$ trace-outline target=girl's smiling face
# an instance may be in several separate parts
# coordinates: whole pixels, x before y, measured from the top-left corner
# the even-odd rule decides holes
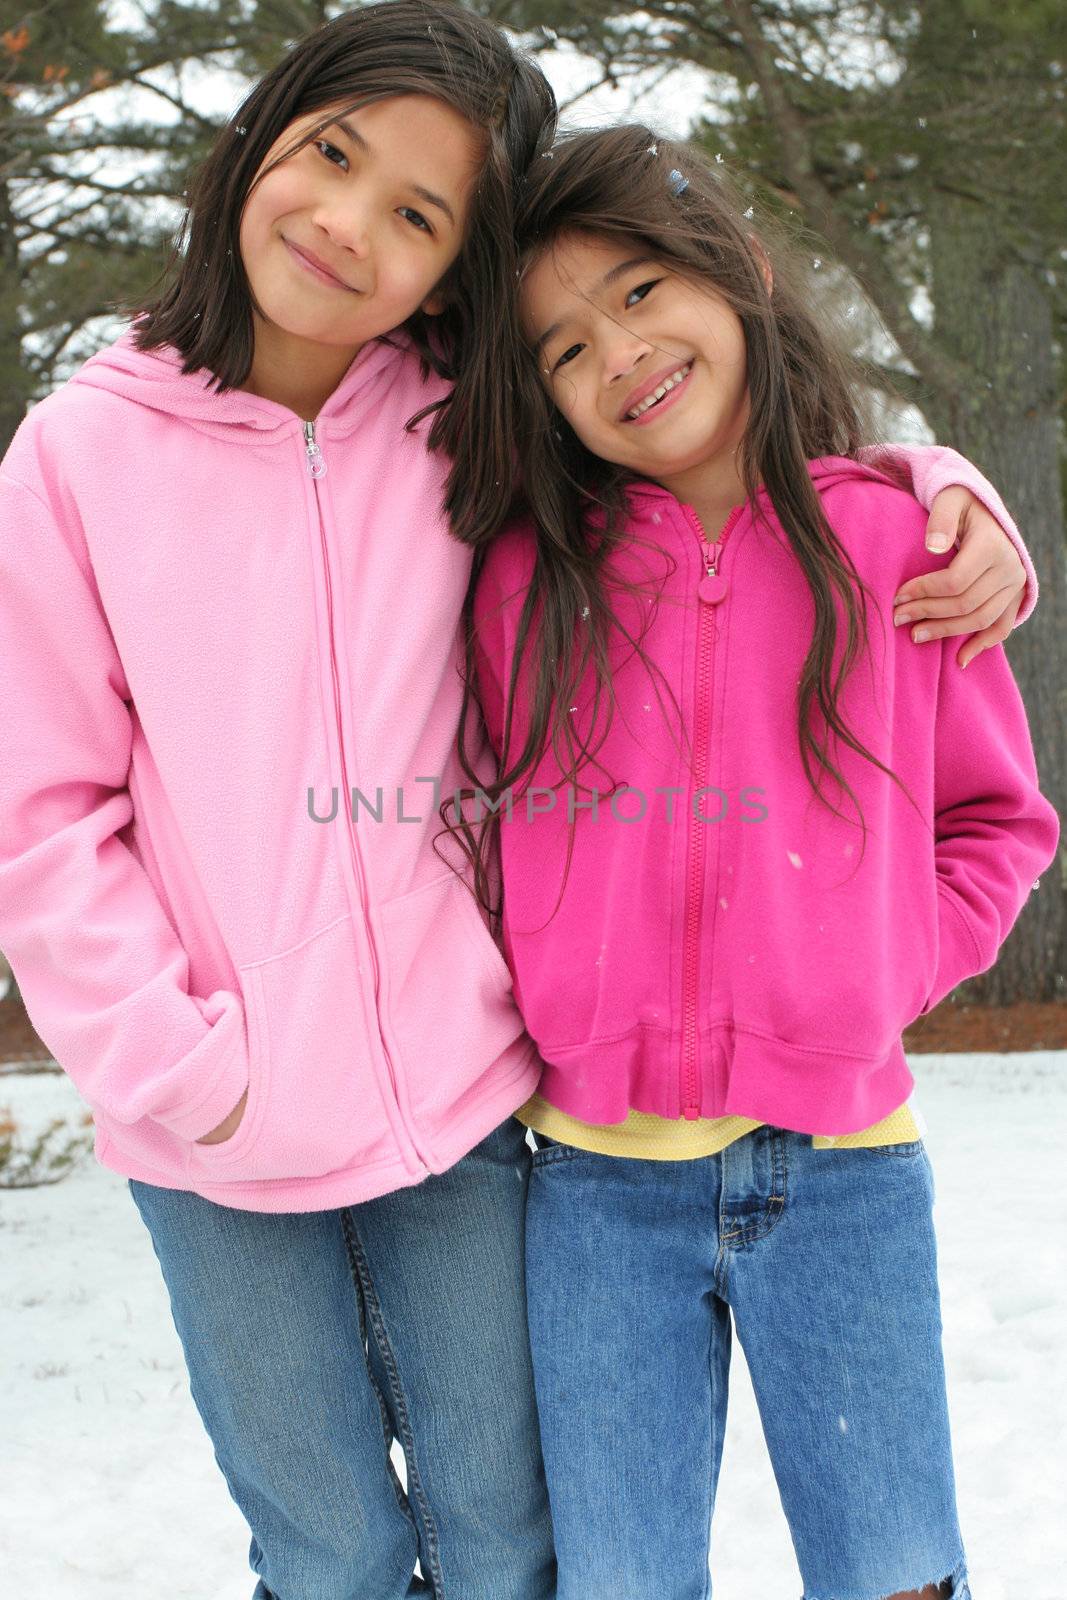
[[[536,259],[524,276],[520,298],[524,331],[548,392],[581,441],[594,455],[661,483],[683,500],[693,498],[696,487],[732,498],[745,498],[735,458],[748,420],[747,364],[743,330],[736,312],[709,286],[698,285],[632,242],[574,233],[562,235]]]
[[[330,347],[351,358],[365,342],[404,323],[419,307],[432,314],[442,309],[434,290],[458,255],[462,245],[472,185],[482,153],[480,136],[460,113],[430,96],[405,94],[339,112],[339,118],[254,184],[241,217],[240,254],[260,315],[256,319],[257,353],[262,336],[280,338],[291,355],[298,344]],[[269,151],[264,168],[329,115],[322,109],[294,121]]]

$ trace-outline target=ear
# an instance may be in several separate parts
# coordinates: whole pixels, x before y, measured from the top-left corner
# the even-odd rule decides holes
[[[755,235],[750,234],[748,237],[750,246],[756,258],[768,297],[772,296],[773,288],[773,271],[770,261],[762,244]]]
[[[446,307],[446,300],[443,294],[435,292],[430,295],[422,304],[420,308],[424,314],[431,317],[441,315]]]

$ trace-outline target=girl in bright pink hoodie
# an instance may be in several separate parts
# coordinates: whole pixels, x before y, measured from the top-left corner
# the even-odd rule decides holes
[[[1059,840],[1056,813],[1040,792],[1024,709],[1002,647],[961,668],[948,641],[925,654],[887,623],[896,595],[915,574],[922,508],[862,451],[853,384],[774,250],[753,233],[719,172],[639,126],[571,136],[532,169],[518,226],[525,364],[519,463],[529,512],[490,547],[477,581],[467,664],[500,762],[494,785],[473,784],[462,805],[476,868],[500,845],[504,943],[518,1001],[545,1065],[537,1093],[518,1112],[537,1140],[527,1211],[527,1292],[536,1388],[559,1566],[558,1600],[622,1593],[634,1600],[692,1600],[708,1594],[708,1531],[722,1442],[731,1325],[743,1342],[805,1587],[812,1600],[970,1596],[953,1489],[931,1212],[932,1188],[900,1032],[963,980],[990,967]]]
[[[186,246],[164,291],[126,333],[31,410],[0,471],[0,693],[6,720],[0,775],[0,936],[35,1026],[93,1110],[99,1162],[126,1177],[161,1262],[196,1398],[235,1498],[249,1520],[259,1596],[386,1599],[430,1591],[469,1600],[531,1600],[550,1594],[555,1576],[525,1323],[521,1229],[530,1155],[514,1111],[535,1091],[542,1067],[514,1002],[510,973],[439,833],[437,799],[463,778],[455,747],[461,704],[459,621],[475,543],[494,532],[509,502],[515,415],[506,378],[515,266],[511,213],[513,182],[552,127],[553,96],[538,70],[467,9],[416,0],[353,8],[297,45],[227,122],[193,190]],[[995,639],[1034,604],[1034,577],[976,501],[965,495],[962,549],[951,569]],[[927,504],[950,483],[970,484],[1019,540],[989,486],[949,451],[908,456]],[[934,598],[924,608],[934,630],[960,631],[963,607]],[[407,1497],[388,1464],[394,1435],[408,1455]],[[921,566],[923,527],[893,537]],[[960,507],[943,501],[931,520],[954,535]],[[487,746],[474,763],[487,782],[494,764]]]

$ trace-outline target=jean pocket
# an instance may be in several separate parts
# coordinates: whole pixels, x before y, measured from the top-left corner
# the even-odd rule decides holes
[[[588,1156],[595,1153],[579,1147],[556,1140],[534,1129],[534,1136],[538,1146],[531,1154],[531,1167],[541,1167],[547,1164],[573,1160],[579,1157]]]
[[[241,1124],[231,1138],[215,1145],[193,1144],[189,1177],[201,1176],[214,1182],[314,1177],[391,1154],[389,1123],[374,1070],[358,987],[359,958],[350,917],[345,916],[290,950],[238,969],[248,1029],[249,1073],[246,1108]]]

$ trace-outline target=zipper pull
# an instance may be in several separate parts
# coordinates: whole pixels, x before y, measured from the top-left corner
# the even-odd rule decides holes
[[[320,478],[326,474],[327,464],[315,439],[313,421],[304,421],[305,446],[307,461],[307,470],[313,478]]]
[[[706,576],[700,580],[698,587],[698,596],[701,601],[708,604],[717,605],[723,600],[727,592],[727,582],[717,570],[722,545],[721,541],[708,547],[705,556]]]

